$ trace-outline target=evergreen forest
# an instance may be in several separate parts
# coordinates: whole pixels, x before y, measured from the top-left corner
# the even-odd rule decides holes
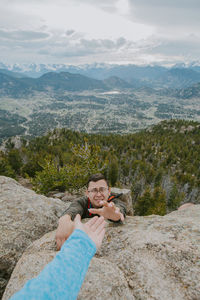
[[[46,135],[29,140],[21,138],[21,145],[17,149],[11,138],[7,140],[5,151],[0,151],[0,175],[12,177],[16,179],[20,176],[29,178],[37,192],[47,194],[53,190],[75,192],[80,191],[84,186],[90,174],[98,172],[104,173],[108,179],[111,186],[131,189],[134,210],[136,215],[147,215],[154,214],[163,215],[178,208],[183,203],[187,202],[200,203],[200,123],[192,121],[180,120],[168,120],[133,134],[92,134],[82,133],[65,129],[55,129]]]

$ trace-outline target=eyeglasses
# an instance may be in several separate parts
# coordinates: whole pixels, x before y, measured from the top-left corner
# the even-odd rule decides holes
[[[102,195],[103,194],[109,189],[105,187],[100,187],[99,189],[95,188],[94,188],[90,190],[88,190],[88,192],[94,194],[98,194],[99,191]]]

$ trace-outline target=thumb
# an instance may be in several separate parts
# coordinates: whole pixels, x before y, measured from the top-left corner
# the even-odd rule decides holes
[[[77,214],[74,220],[75,226],[78,226],[81,222],[81,218],[79,214]]]
[[[124,220],[124,216],[121,212],[121,217],[120,218],[123,223]]]
[[[99,209],[92,208],[88,210],[90,211],[89,212],[93,214],[96,214],[101,215],[102,211],[103,210]]]

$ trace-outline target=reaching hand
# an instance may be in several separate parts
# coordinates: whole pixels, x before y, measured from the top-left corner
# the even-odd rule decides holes
[[[98,208],[98,209],[93,208],[89,209],[89,212],[93,214],[97,214],[104,217],[104,218],[109,219],[114,221],[118,221],[119,220],[124,221],[124,215],[121,213],[119,208],[115,206],[113,202],[108,203],[107,201],[103,201],[100,203],[104,206],[102,208]]]
[[[102,243],[105,233],[105,225],[106,223],[103,217],[98,217],[96,216],[94,217],[84,224],[81,222],[81,218],[79,214],[75,216],[74,223],[74,227],[75,229],[79,229],[85,232],[95,244],[98,250],[98,247],[99,249]]]
[[[57,250],[60,250],[61,247],[65,241],[72,233],[74,229],[74,223],[75,222],[71,221],[71,216],[69,215],[63,215],[59,220],[59,224],[56,232],[56,236]]]

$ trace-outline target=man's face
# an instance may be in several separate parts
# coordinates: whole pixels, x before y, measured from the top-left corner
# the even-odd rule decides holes
[[[89,198],[93,207],[95,208],[99,208],[103,206],[100,203],[100,201],[107,201],[109,197],[110,193],[110,188],[108,188],[108,186],[105,180],[103,179],[100,180],[96,182],[91,181],[89,184],[88,188],[86,192],[86,194]]]

